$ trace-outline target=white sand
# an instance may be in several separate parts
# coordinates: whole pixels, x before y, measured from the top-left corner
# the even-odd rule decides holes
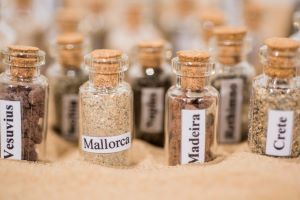
[[[75,147],[61,140],[56,136],[49,134],[49,149],[50,159],[56,162],[41,163],[0,160],[0,199],[68,199],[185,199],[289,199],[300,199],[300,158],[294,159],[279,159],[256,155],[248,152],[246,144],[233,147],[221,147],[223,155],[213,162],[206,165],[170,167],[164,165],[164,151],[137,140],[134,145],[134,158],[137,164],[128,169],[113,169],[87,163],[82,161]]]

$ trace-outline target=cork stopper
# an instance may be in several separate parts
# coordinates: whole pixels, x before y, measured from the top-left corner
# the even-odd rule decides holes
[[[244,42],[246,36],[247,30],[245,27],[236,27],[226,26],[222,26],[220,27],[216,27],[213,32],[216,39],[217,51],[217,56],[218,62],[225,65],[232,66],[242,61],[243,58]]]
[[[61,33],[66,33],[75,32],[77,31],[81,16],[80,12],[76,9],[72,8],[62,8],[57,12],[56,21],[59,29]]]
[[[204,87],[206,83],[208,68],[210,59],[210,55],[208,52],[195,50],[186,50],[184,51],[179,51],[177,52],[179,72],[178,75],[182,76],[181,77],[181,87],[187,89],[198,90]]]
[[[202,37],[205,42],[208,43],[213,34],[213,28],[216,27],[223,25],[225,21],[225,17],[223,12],[219,10],[215,9],[205,9],[207,10],[203,10],[200,15],[200,20],[202,23],[201,31],[202,33]]]
[[[151,67],[155,68],[160,67],[163,59],[163,55],[164,49],[165,44],[163,40],[156,40],[152,41],[143,41],[138,44],[138,56],[139,62],[141,66],[147,68],[147,67]]]
[[[13,45],[8,47],[4,52],[3,50],[4,58],[4,64],[8,65],[10,70],[10,75],[14,78],[18,78],[29,79],[35,76],[37,72],[37,67],[43,64],[44,64],[44,60],[45,56],[44,52],[40,51],[37,47],[25,46]]]
[[[69,68],[80,68],[82,62],[83,40],[83,35],[78,33],[67,33],[58,36],[56,41],[58,54],[59,61],[62,67]]]
[[[86,62],[88,62],[90,66],[90,78],[92,82],[95,86],[102,87],[114,87],[118,85],[120,76],[120,73],[124,72],[127,68],[123,66],[127,64],[125,59],[123,57],[122,51],[118,50],[106,49],[99,49],[93,51],[86,60]]]
[[[298,41],[291,39],[287,38],[283,38],[275,37],[274,38],[270,38],[265,40],[266,49],[262,48],[261,50],[261,54],[264,59],[265,57],[265,62],[263,59],[263,63],[265,66],[265,72],[268,76],[282,78],[287,78],[294,77],[296,74],[297,60],[298,52],[300,45]]]

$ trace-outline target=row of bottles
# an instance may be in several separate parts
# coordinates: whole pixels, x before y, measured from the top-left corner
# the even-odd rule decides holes
[[[212,46],[214,50],[212,54],[206,51],[194,50],[177,51],[176,57],[172,59],[172,70],[176,76],[176,84],[173,80],[168,60],[171,51],[167,44],[161,40],[141,42],[136,47],[136,59],[126,75],[130,60],[121,50],[99,49],[92,52],[84,57],[86,44],[81,34],[64,34],[58,37],[52,50],[57,62],[46,72],[50,82],[50,107],[56,117],[52,128],[65,139],[75,142],[79,141],[81,152],[85,160],[109,166],[125,166],[130,164],[130,151],[134,135],[158,146],[165,145],[169,165],[209,162],[215,158],[216,143],[236,143],[247,139],[249,122],[249,146],[252,152],[268,155],[294,157],[299,156],[300,110],[299,104],[300,84],[297,74],[299,43],[288,38],[271,38],[266,41],[260,52],[264,73],[253,80],[254,68],[247,62],[246,55],[250,50],[244,27],[216,27],[213,32]],[[2,54],[6,71],[1,74],[0,81],[1,153],[1,158],[33,161],[41,159],[46,137],[48,98],[48,80],[40,74],[40,67],[45,61],[45,53],[36,47],[20,46],[9,46]]]

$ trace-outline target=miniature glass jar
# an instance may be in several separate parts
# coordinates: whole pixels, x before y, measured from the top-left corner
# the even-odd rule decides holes
[[[102,50],[96,50],[89,54],[85,58],[85,63],[89,71],[89,81],[84,84],[80,87],[80,142],[81,152],[84,160],[103,165],[110,166],[126,166],[130,164],[130,151],[133,135],[133,94],[130,85],[123,81],[124,73],[128,67],[128,57],[118,50],[100,49]]]
[[[165,62],[168,52],[170,53],[163,41],[157,40],[159,41],[148,41],[140,42],[137,47],[137,58],[135,64],[129,69],[129,79],[134,91],[135,106],[135,130],[137,138],[142,139],[152,144],[163,147],[164,143],[164,114],[165,94],[171,85],[171,77],[169,71],[170,65]]]
[[[250,116],[249,145],[252,152],[265,155],[280,157],[295,157],[299,156],[300,152],[300,105],[299,101],[300,97],[300,85],[299,78],[296,77],[296,69],[299,65],[299,43],[295,40],[284,38],[270,38],[265,41],[265,45],[260,50],[261,61],[264,67],[264,74],[260,75],[253,80],[252,92],[249,116]]]
[[[248,135],[248,110],[249,106],[252,81],[255,75],[255,68],[247,61],[246,57],[250,50],[246,36],[246,28],[242,27],[221,26],[214,29],[214,56],[217,62],[215,75],[211,78],[211,83],[220,93],[220,103],[219,122],[217,138],[219,143],[237,143],[246,140]]]
[[[217,121],[219,95],[216,89],[209,85],[209,78],[214,69],[214,63],[211,61],[210,56],[207,52],[197,51],[178,51],[177,56],[172,61],[173,69],[177,77],[177,83],[169,89],[166,95],[166,146],[168,161],[168,165],[174,165],[194,163],[203,163],[213,160],[214,156],[215,137]]]
[[[1,141],[0,145],[1,149],[0,154],[3,159],[25,160],[34,161],[45,159],[45,145],[47,125],[48,90],[48,84],[46,78],[40,74],[40,68],[45,62],[45,53],[37,48],[36,47],[22,46],[10,46],[2,52],[3,62],[6,68],[6,71],[0,75],[0,128]]]
[[[52,50],[53,54],[56,58],[56,62],[47,70],[47,77],[49,78],[50,86],[50,95],[52,100],[50,104],[54,111],[54,115],[52,128],[61,136],[67,140],[78,143],[79,129],[79,98],[78,100],[79,87],[88,80],[88,74],[83,68],[82,63],[83,53],[85,46],[82,35],[77,33],[70,33],[68,34],[63,34],[57,37],[56,43]]]

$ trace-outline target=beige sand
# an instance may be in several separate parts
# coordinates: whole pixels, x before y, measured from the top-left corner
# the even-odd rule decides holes
[[[49,134],[49,151],[50,159],[56,162],[42,163],[34,163],[0,160],[0,199],[108,199],[223,199],[295,199],[300,200],[300,158],[290,160],[265,157],[249,153],[246,144],[233,147],[221,147],[222,155],[214,162],[200,166],[189,166],[169,167],[164,165],[164,151],[137,140],[134,145],[134,158],[137,164],[128,169],[113,169],[87,163],[81,160],[75,147],[61,140],[57,136]]]

